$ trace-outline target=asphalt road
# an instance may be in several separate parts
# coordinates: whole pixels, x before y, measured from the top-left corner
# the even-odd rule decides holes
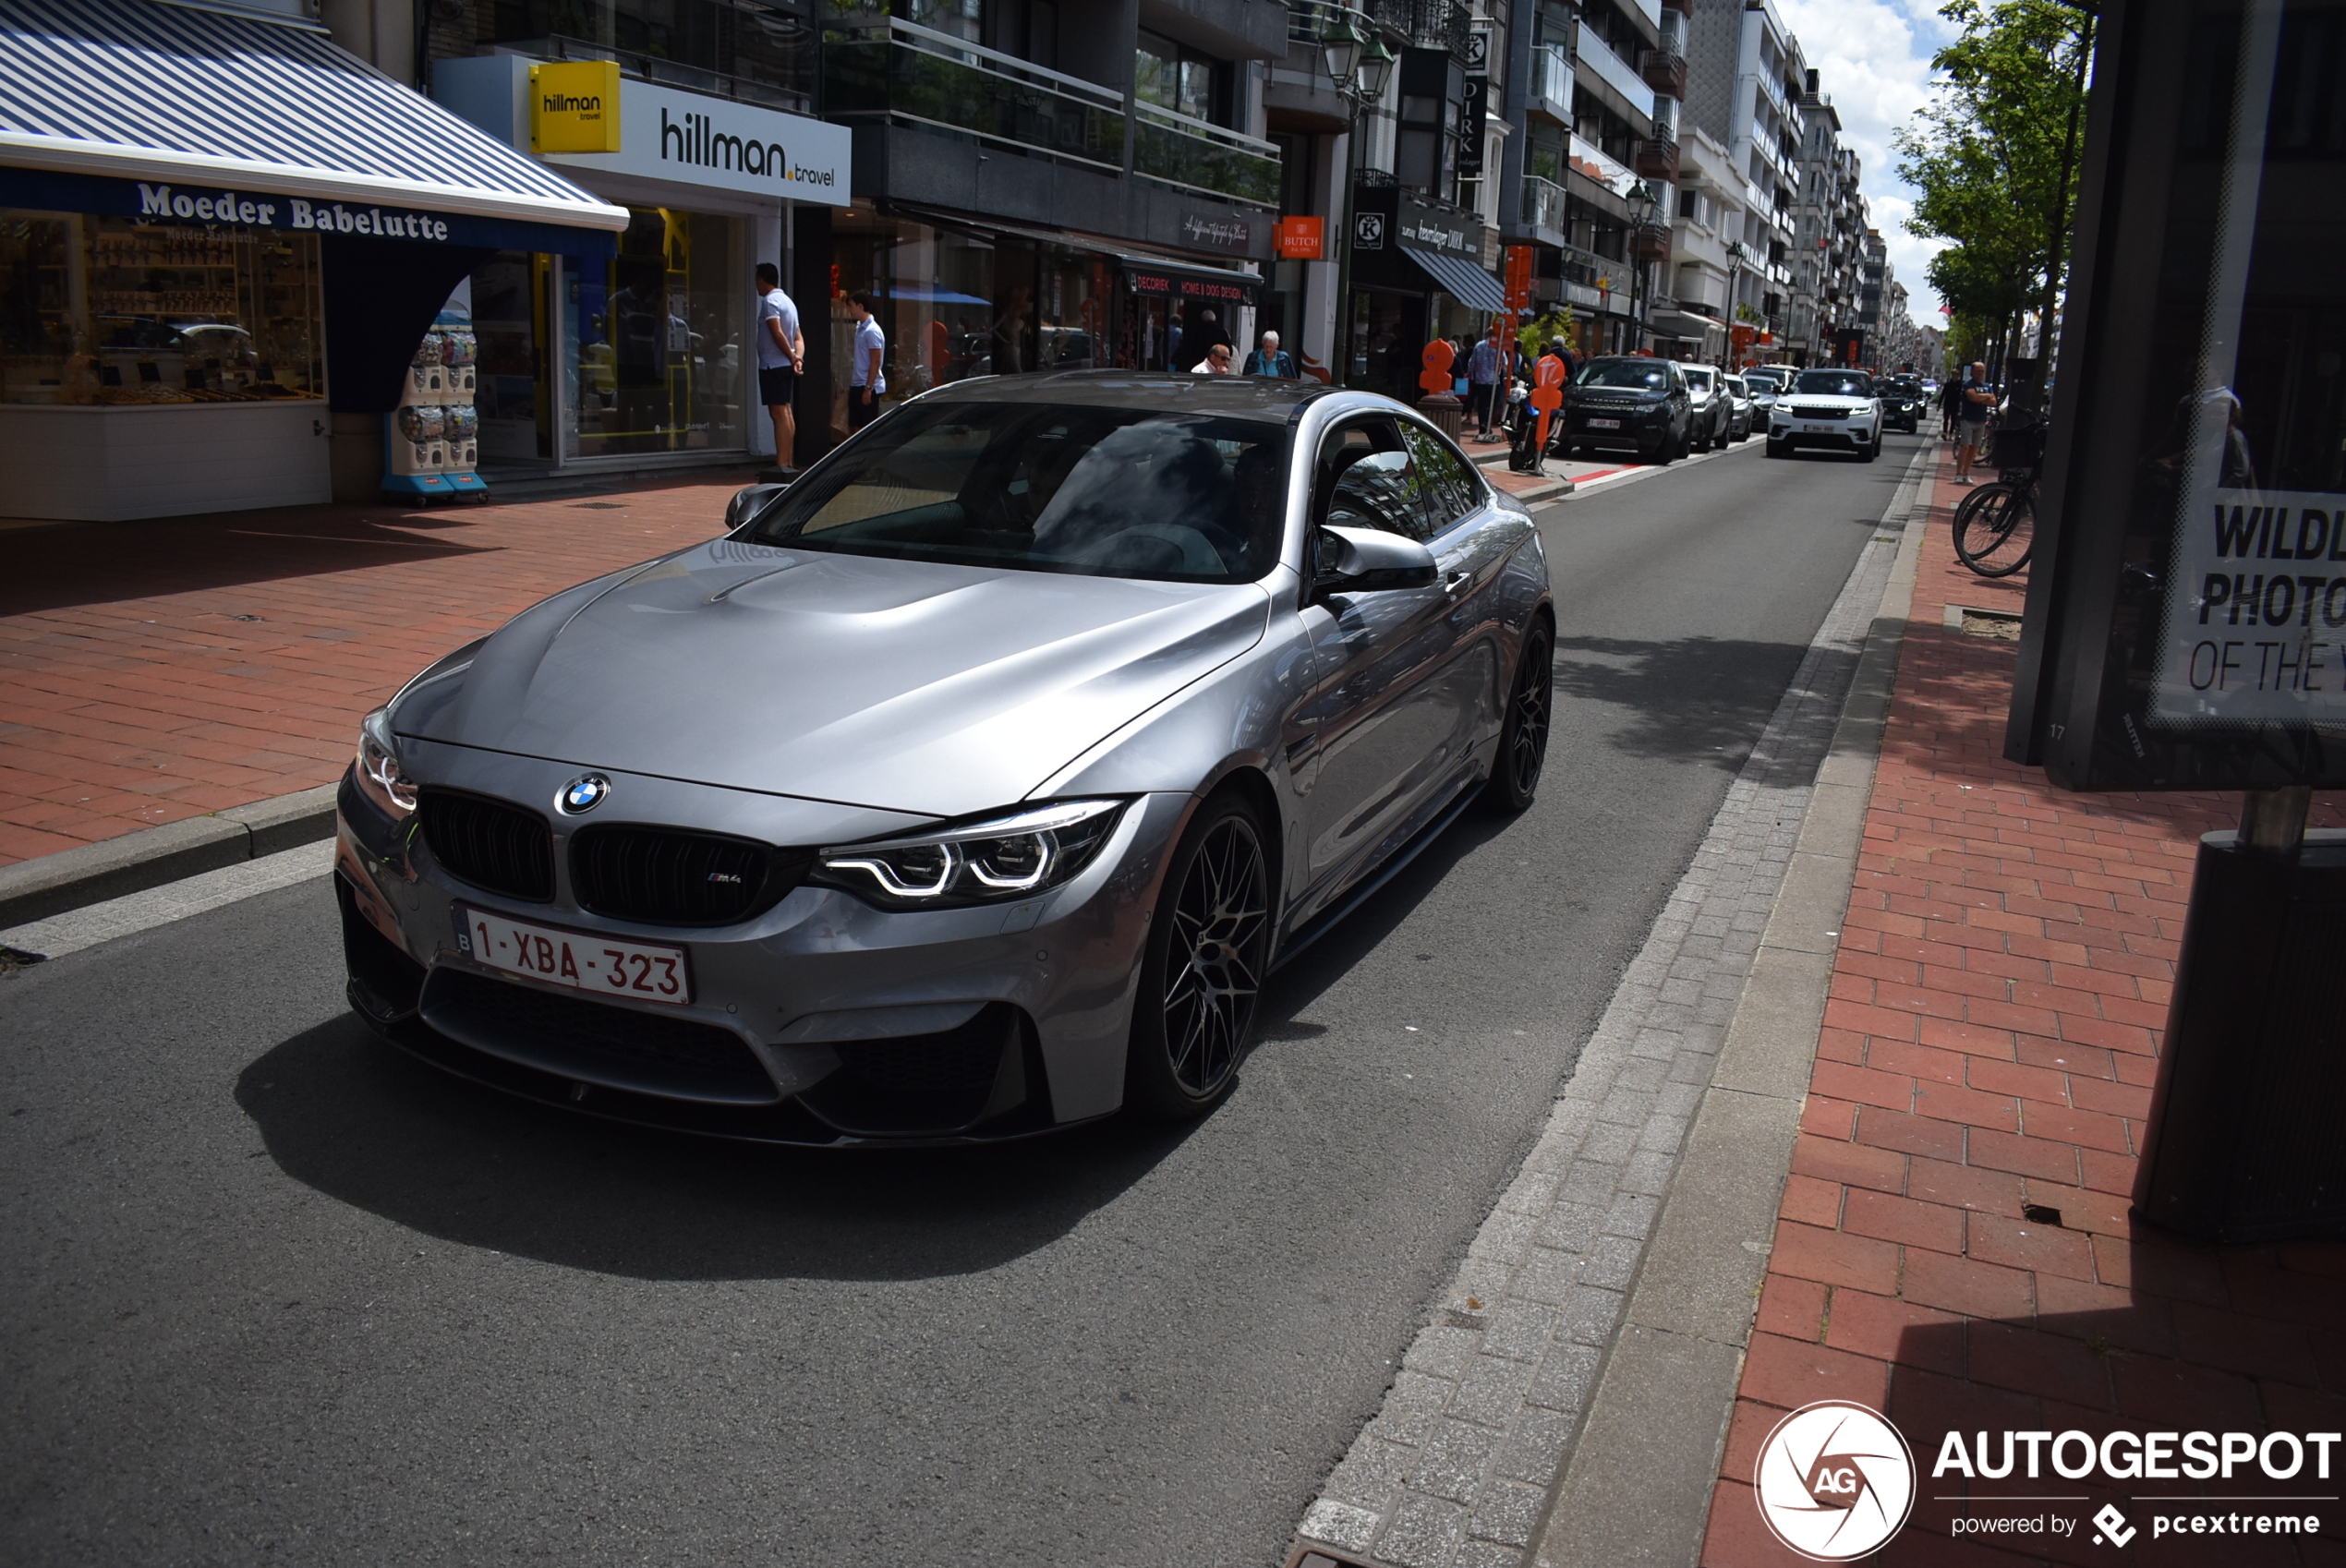
[[[272,893],[0,978],[0,1559],[49,1563],[1268,1563],[1379,1399],[1401,1350],[1518,1159],[1890,498],[1914,443],[1898,437],[1881,463],[1769,462],[1753,447],[1589,493],[1543,514],[1562,607],[1555,741],[1539,805],[1499,827],[1469,818],[1349,923],[1276,979],[1264,1042],[1224,1109],[1176,1135],[1111,1124],[1010,1149],[847,1156],[699,1143],[560,1116],[443,1078],[378,1045],[343,1009],[334,908],[323,881]]]

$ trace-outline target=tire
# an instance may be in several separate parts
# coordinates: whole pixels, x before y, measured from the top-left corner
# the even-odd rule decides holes
[[[2033,494],[2008,482],[1998,479],[1975,488],[1958,504],[1953,522],[1954,546],[1959,561],[1975,573],[1989,578],[2007,577],[2025,568],[2033,550]]]
[[[1787,444],[1781,443],[1770,439],[1765,444],[1765,456],[1772,459],[1789,459],[1792,451]]]
[[[1236,794],[1219,794],[1201,807],[1170,861],[1144,947],[1128,1051],[1124,1101],[1136,1115],[1173,1122],[1201,1116],[1227,1096],[1249,1042],[1267,959],[1271,923],[1269,863],[1262,825],[1253,809]]]
[[[1879,452],[1879,442],[1868,442],[1861,453],[1861,461],[1870,464],[1877,460]]]
[[[1656,465],[1666,466],[1675,461],[1677,455],[1673,436],[1666,429],[1650,455],[1641,450],[1640,454],[1643,461]]]
[[[1552,720],[1554,645],[1551,631],[1536,621],[1521,650],[1490,779],[1486,782],[1478,803],[1493,814],[1518,814],[1533,803],[1543,764]]]

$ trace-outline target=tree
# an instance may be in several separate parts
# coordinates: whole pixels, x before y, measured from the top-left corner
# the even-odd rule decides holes
[[[1901,175],[1919,192],[1908,232],[1953,242],[1927,266],[1926,275],[1951,308],[1950,341],[1977,344],[1984,356],[2001,359],[2032,302],[2051,320],[2058,299],[2074,212],[2076,133],[2092,46],[2091,14],[2058,0],[1947,0],[1940,14],[1962,28],[1961,37],[1934,54],[1933,66],[1942,75],[1914,125],[1896,133]]]

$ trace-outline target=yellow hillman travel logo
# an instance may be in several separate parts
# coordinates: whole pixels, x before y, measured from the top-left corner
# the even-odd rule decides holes
[[[621,151],[621,75],[615,59],[540,64],[529,67],[532,151],[538,152],[615,152]]]
[[[1916,1493],[1916,1463],[1901,1433],[1877,1412],[1853,1403],[1824,1400],[1785,1416],[1763,1443],[1755,1473],[1755,1495],[1764,1523],[1784,1546],[1816,1562],[1839,1562],[1867,1556],[1896,1534],[1909,1516]]]

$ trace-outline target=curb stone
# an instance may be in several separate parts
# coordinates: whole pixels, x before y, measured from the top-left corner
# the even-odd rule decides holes
[[[1576,1538],[1610,1514],[1593,1562],[1666,1560],[1634,1545],[1656,1501],[1643,1488],[1687,1490],[1685,1562],[1696,1552],[1725,1424],[1791,1142],[1771,1143],[1773,1101],[1723,1102],[1716,1087],[1723,1061],[1742,1073],[1778,966],[1816,957],[1760,959],[1784,892],[1808,888],[1829,857],[1802,835],[1813,803],[1837,818],[1868,782],[1880,729],[1848,729],[1844,709],[1866,653],[1903,633],[1903,612],[1885,626],[1877,607],[1911,579],[1911,551],[1880,532],[1859,558],[1689,864],[1582,1051],[1531,1151],[1479,1228],[1448,1291],[1432,1304],[1383,1404],[1325,1482],[1298,1527],[1298,1546],[1406,1568],[1517,1568],[1551,1541],[1549,1523],[1569,1518]],[[1599,1397],[1660,1400],[1645,1419],[1649,1431],[1686,1444],[1678,1426],[1694,1421],[1690,1449],[1621,1454],[1626,1494],[1570,1514],[1555,1499],[1588,1444],[1578,1441]],[[1681,1216],[1716,1221],[1705,1232],[1665,1231],[1679,1260],[1649,1247],[1687,1171],[1740,1149],[1765,1156],[1750,1168],[1729,1211],[1696,1215],[1708,1199],[1682,1200]],[[1723,1241],[1747,1285],[1685,1293],[1675,1341],[1624,1318],[1715,1257]],[[1923,459],[1917,456],[1880,524],[1914,538]],[[1863,664],[1867,692],[1887,693],[1887,676]],[[1701,1162],[1682,1158],[1699,1132]]]
[[[334,833],[336,782],[212,814],[145,829],[0,868],[0,928],[13,927],[329,838]]]

